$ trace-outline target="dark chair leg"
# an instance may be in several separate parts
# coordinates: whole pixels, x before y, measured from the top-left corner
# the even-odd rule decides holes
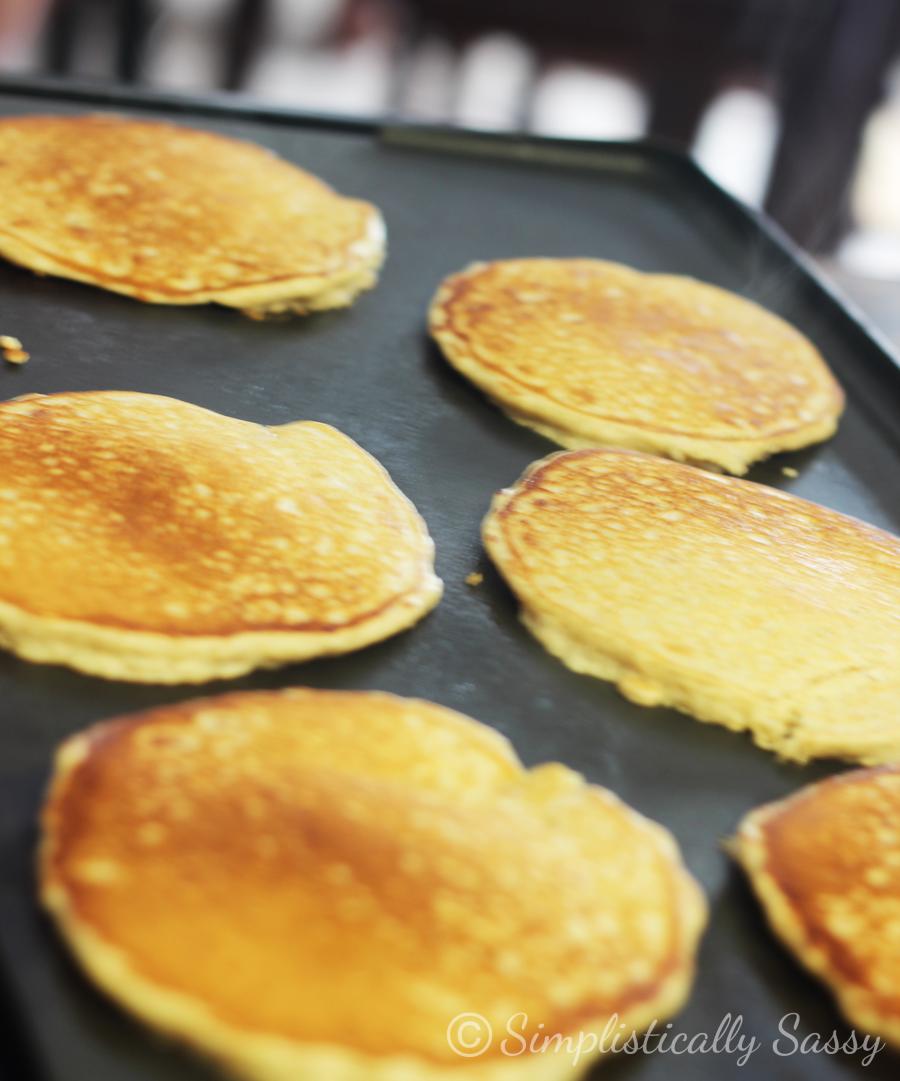
[[[692,146],[703,114],[717,91],[721,77],[721,72],[718,63],[698,62],[688,76],[683,69],[675,67],[668,69],[664,66],[650,85],[650,106],[647,134],[688,148]]]
[[[77,21],[76,0],[56,0],[51,9],[44,33],[43,43],[44,61],[47,71],[55,75],[65,75],[71,70]]]
[[[834,11],[820,38],[810,39],[782,88],[782,133],[766,200],[766,208],[798,242],[812,250],[824,251],[834,246],[849,226],[848,195],[857,164],[863,124],[883,96],[885,73],[900,43],[900,6],[893,0],[836,0]]]
[[[119,0],[117,13],[119,34],[116,69],[118,79],[128,83],[134,83],[139,79],[146,38],[151,21],[151,11],[147,0]]]
[[[221,81],[224,88],[230,90],[240,89],[245,83],[251,60],[260,45],[268,14],[268,3],[264,0],[235,0],[227,22],[227,39],[225,45],[225,58]]]
[[[647,22],[643,26],[643,82],[649,93],[648,134],[688,148],[693,144],[702,116],[721,84],[726,54],[722,49],[685,43],[684,5],[676,0],[653,0],[645,5]],[[703,40],[729,42],[735,39],[740,15],[737,4],[705,5],[706,24],[703,28]]]

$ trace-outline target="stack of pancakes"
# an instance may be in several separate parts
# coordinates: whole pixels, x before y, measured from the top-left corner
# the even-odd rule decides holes
[[[288,311],[302,312],[347,306],[362,291],[372,286],[384,256],[385,230],[380,213],[368,203],[339,196],[321,180],[254,144],[166,123],[105,116],[60,117],[40,116],[0,119],[0,255],[38,272],[82,281],[153,303],[186,305],[214,302],[261,316]]]
[[[900,808],[900,768],[895,765],[851,772],[810,786],[786,800],[760,808],[747,815],[729,847],[748,875],[774,931],[799,960],[831,989],[846,1017],[854,1024],[900,1048],[900,830],[897,825]]]
[[[896,710],[900,687],[900,540],[876,528],[771,488],[630,451],[596,449],[555,454],[533,465],[513,487],[496,495],[483,527],[485,547],[522,604],[522,619],[548,650],[576,671],[614,681],[629,699],[648,706],[668,705],[735,730],[749,730],[760,745],[801,763],[815,757],[844,757],[867,763],[900,760],[900,729]]]
[[[356,649],[411,626],[439,601],[442,585],[433,570],[433,544],[422,519],[376,461],[334,428],[310,421],[269,428],[236,420],[172,399],[123,391],[30,396],[0,405],[0,467],[4,476],[0,514],[0,641],[30,660],[61,663],[107,678],[173,683],[237,676],[252,669]]]
[[[559,764],[525,770],[505,740],[483,725],[431,703],[373,693],[290,690],[234,694],[162,708],[95,727],[63,745],[43,818],[41,896],[79,960],[96,982],[145,1021],[206,1051],[243,1076],[272,1081],[333,1077],[351,1081],[452,1078],[460,1073],[494,1079],[566,1077],[589,1064],[568,1054],[505,1056],[500,1038],[511,1015],[522,1010],[530,1019],[529,1034],[638,1029],[677,1010],[687,995],[706,907],[669,834]],[[497,1032],[499,1038],[466,1063],[466,1042],[454,1045],[450,1026],[462,1016]]]
[[[794,328],[760,306],[719,288],[684,277],[642,273],[619,264],[589,259],[520,259],[473,266],[447,279],[437,292],[430,309],[431,332],[449,362],[500,405],[512,419],[569,448],[616,446],[651,452],[743,473],[753,461],[776,452],[805,446],[832,435],[843,406],[843,394],[815,347]]]

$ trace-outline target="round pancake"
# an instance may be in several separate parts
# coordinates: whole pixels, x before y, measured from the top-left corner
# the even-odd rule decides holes
[[[438,602],[442,586],[433,573],[433,545],[421,518],[378,463],[355,443],[328,425],[305,421],[271,428],[229,418],[174,399],[128,392],[92,392],[29,397],[0,403],[0,644],[31,660],[61,663],[108,678],[167,683],[194,682],[245,673],[251,669],[360,648],[410,626]]]
[[[601,1033],[614,1014],[613,1032],[631,1031],[677,1010],[687,995],[706,907],[669,834],[560,764],[525,770],[505,739],[484,725],[428,702],[377,693],[298,690],[236,694],[168,706],[92,728],[63,745],[43,816],[41,898],[92,980],[146,1022],[194,1045],[256,1081],[336,1078],[348,1081],[466,1077],[551,1079],[568,1077],[589,1064],[565,1053],[505,1055],[500,1041],[511,1018],[527,1014],[527,1035]],[[497,1037],[480,1055],[458,1054],[477,1042],[477,1027],[450,1028],[460,1014],[485,1019]],[[506,1046],[522,1051],[517,1035]]]
[[[844,396],[815,347],[789,324],[748,300],[686,277],[641,273],[619,264],[587,259],[520,259],[474,265],[444,281],[430,309],[430,330],[449,362],[493,399],[512,419],[569,448],[616,446],[650,452],[742,473],[755,460],[775,452],[805,446],[834,434]]]
[[[789,799],[760,808],[745,817],[730,848],[745,869],[772,927],[792,953],[833,991],[842,1010],[851,1023],[900,1047],[900,830],[900,770],[895,766],[849,772],[806,788]]]
[[[575,670],[615,682],[623,694],[640,705],[667,705],[734,730],[749,730],[758,744],[796,761],[835,755],[869,764],[900,759],[900,539],[872,526],[773,489],[634,452],[598,449],[558,453],[534,464],[514,487],[498,493],[482,528],[486,549],[521,603],[523,621],[549,651]]]
[[[167,123],[88,114],[74,117],[35,116],[0,119],[0,255],[33,270],[82,281],[153,303],[176,304],[220,303],[256,314],[341,307],[374,283],[384,255],[384,224],[378,211],[368,203],[341,197],[319,179],[254,144]]]

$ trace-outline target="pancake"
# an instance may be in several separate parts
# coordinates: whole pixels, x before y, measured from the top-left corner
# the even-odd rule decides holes
[[[746,871],[774,931],[797,958],[832,990],[844,1015],[853,1024],[900,1047],[900,834],[897,824],[900,813],[900,770],[896,767],[881,767],[847,773],[808,787],[788,799],[762,807],[745,817],[730,848]]]
[[[421,518],[378,463],[355,443],[328,425],[306,421],[270,428],[229,418],[174,399],[128,392],[92,392],[29,397],[0,404],[0,644],[29,660],[64,664],[106,678],[165,683],[192,682],[239,675],[255,668],[357,649],[409,627],[438,602],[442,585],[433,572],[433,545]]]
[[[900,540],[882,530],[777,490],[634,452],[597,449],[558,453],[532,465],[516,485],[497,494],[483,526],[485,548],[521,603],[524,623],[549,651],[574,670],[614,682],[631,701],[648,706],[669,706],[737,731],[749,730],[759,745],[795,761],[837,756],[869,764],[900,759]]]
[[[106,115],[35,116],[0,119],[0,256],[38,272],[81,281],[152,303],[185,305],[214,302],[258,315],[342,307],[373,284],[384,256],[385,230],[379,211],[368,203],[339,196],[321,180],[254,144],[171,124]]]
[[[525,770],[507,742],[490,728],[432,703],[380,693],[296,690],[235,694],[163,707],[92,728],[63,745],[43,815],[41,897],[69,945],[93,981],[145,1022],[212,1055],[241,1076],[262,1081],[339,1078],[343,1081],[473,1078],[551,1081],[585,1070],[591,1055],[522,1053],[520,1034],[501,1045],[511,1018],[525,1012],[527,1035],[602,1033],[609,1019],[616,1034],[671,1015],[687,997],[706,906],[669,833],[559,764]],[[496,1036],[480,1055],[471,1051],[479,1030],[459,1015],[481,1015]]]
[[[615,445],[744,474],[750,463],[775,452],[802,447],[833,435],[843,406],[843,394],[815,347],[793,327],[758,305],[729,292],[686,277],[641,273],[619,264],[589,259],[521,259],[477,264],[444,280],[429,310],[431,332],[449,362],[498,404],[511,418],[569,449]]]

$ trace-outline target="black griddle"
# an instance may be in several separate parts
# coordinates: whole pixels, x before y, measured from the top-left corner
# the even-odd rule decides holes
[[[842,768],[836,763],[786,765],[740,736],[665,710],[632,706],[608,684],[572,673],[546,653],[517,622],[515,602],[482,553],[478,528],[493,491],[514,481],[528,464],[555,447],[505,418],[441,360],[425,333],[425,309],[440,279],[474,260],[533,255],[604,257],[648,270],[692,275],[749,296],[792,321],[819,346],[848,392],[848,408],[837,436],[826,444],[762,463],[749,476],[900,533],[900,368],[887,349],[776,230],[729,197],[684,156],[644,143],[584,143],[348,122],[215,99],[196,100],[48,83],[0,84],[0,114],[112,110],[165,117],[258,142],[322,176],[344,193],[372,199],[386,215],[391,250],[379,285],[349,309],[285,322],[257,323],[224,308],[151,306],[75,283],[35,275],[0,261],[0,330],[19,336],[34,359],[21,369],[0,369],[0,395],[97,389],[127,389],[175,396],[230,415],[271,425],[308,417],[336,425],[382,461],[428,521],[447,593],[439,608],[415,629],[362,652],[201,687],[153,687],[110,682],[0,654],[0,999],[16,1038],[0,1046],[0,1076],[18,1081],[211,1081],[218,1072],[127,1019],[77,972],[34,902],[35,820],[54,748],[64,737],[100,718],[219,690],[293,685],[380,689],[429,698],[491,724],[509,736],[527,764],[561,760],[671,829],[709,898],[711,913],[692,997],[669,1031],[713,1034],[729,1013],[742,1034],[764,1044],[741,1068],[737,1049],[691,1055],[623,1055],[602,1065],[607,1081],[795,1079],[897,1078],[900,1058],[885,1050],[866,1068],[857,1055],[774,1054],[782,1017],[799,1013],[797,1035],[850,1033],[828,996],[773,939],[740,875],[719,846],[747,810]],[[485,574],[475,589],[463,581],[474,570]],[[800,471],[794,480],[781,473],[786,463]]]

